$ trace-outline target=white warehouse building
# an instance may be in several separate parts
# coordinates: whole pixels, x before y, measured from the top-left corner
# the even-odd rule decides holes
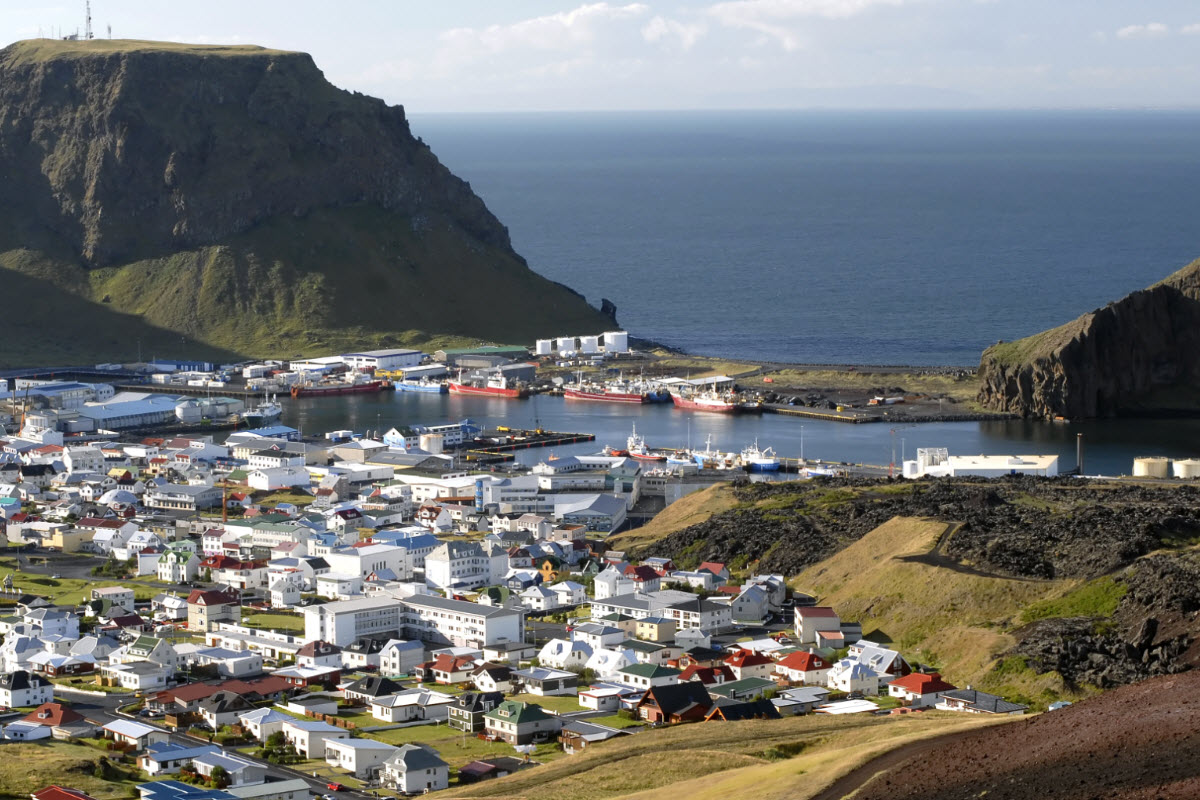
[[[361,370],[393,370],[419,366],[424,356],[421,351],[406,349],[383,349],[341,355],[341,359],[349,368]]]
[[[967,476],[991,478],[1012,475],[1028,475],[1042,477],[1053,477],[1058,475],[1058,455],[998,455],[950,456],[945,448],[919,448],[916,459],[903,462],[903,477],[911,479],[926,477],[956,477]]]

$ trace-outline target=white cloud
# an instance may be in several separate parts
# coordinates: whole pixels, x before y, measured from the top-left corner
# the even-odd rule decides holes
[[[707,31],[707,25],[701,22],[688,24],[659,16],[655,16],[643,27],[641,33],[646,42],[658,44],[676,44],[685,51],[690,50]]]
[[[649,12],[649,7],[639,3],[617,6],[601,2],[580,6],[572,10],[524,20],[509,24],[498,24],[483,28],[458,28],[447,31],[440,36],[442,43],[459,51],[459,55],[469,58],[497,54],[519,49],[530,49],[548,51],[565,51],[593,42],[606,24],[640,18]]]
[[[910,0],[732,0],[713,5],[706,12],[725,26],[755,31],[776,40],[788,51],[800,48],[801,38],[787,23],[805,19],[844,20],[881,6],[895,7],[903,5]]]
[[[1166,36],[1171,32],[1167,25],[1160,23],[1148,23],[1127,26],[1120,29],[1115,33],[1117,37],[1123,39],[1143,39],[1160,38]]]
[[[1181,28],[1179,32],[1185,35],[1200,35],[1200,23],[1186,25]]]

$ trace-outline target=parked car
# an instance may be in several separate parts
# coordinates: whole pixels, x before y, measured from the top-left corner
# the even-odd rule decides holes
[[[336,782],[329,782],[326,787],[332,791],[342,791],[346,790],[346,786],[340,783]]]

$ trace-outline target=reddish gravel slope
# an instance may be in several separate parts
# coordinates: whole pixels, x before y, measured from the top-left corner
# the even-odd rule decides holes
[[[984,797],[988,800],[1191,800],[1200,797],[1200,671],[1156,678],[1109,692],[1070,707],[1018,722],[934,741],[941,744],[932,748],[927,741],[878,759],[846,776],[820,797],[844,797],[858,789],[855,800],[961,800]]]

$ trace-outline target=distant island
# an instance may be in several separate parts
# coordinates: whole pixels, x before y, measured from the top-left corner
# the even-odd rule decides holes
[[[528,341],[564,330],[594,334],[613,327],[612,308],[603,314],[573,290],[535,274],[512,248],[507,230],[464,181],[449,173],[426,144],[411,134],[403,108],[331,86],[309,55],[247,46],[225,47],[117,40],[68,41],[28,40],[0,50],[0,275],[8,302],[0,320],[0,365],[133,359],[138,353],[194,357],[233,358],[387,346],[442,346],[480,341]]]
[[[1195,261],[1160,282],[1059,327],[1012,342],[1001,342],[984,351],[978,373],[980,386],[978,400],[985,409],[1044,419],[1074,419],[1138,415],[1200,412],[1200,272],[1200,261]]]

